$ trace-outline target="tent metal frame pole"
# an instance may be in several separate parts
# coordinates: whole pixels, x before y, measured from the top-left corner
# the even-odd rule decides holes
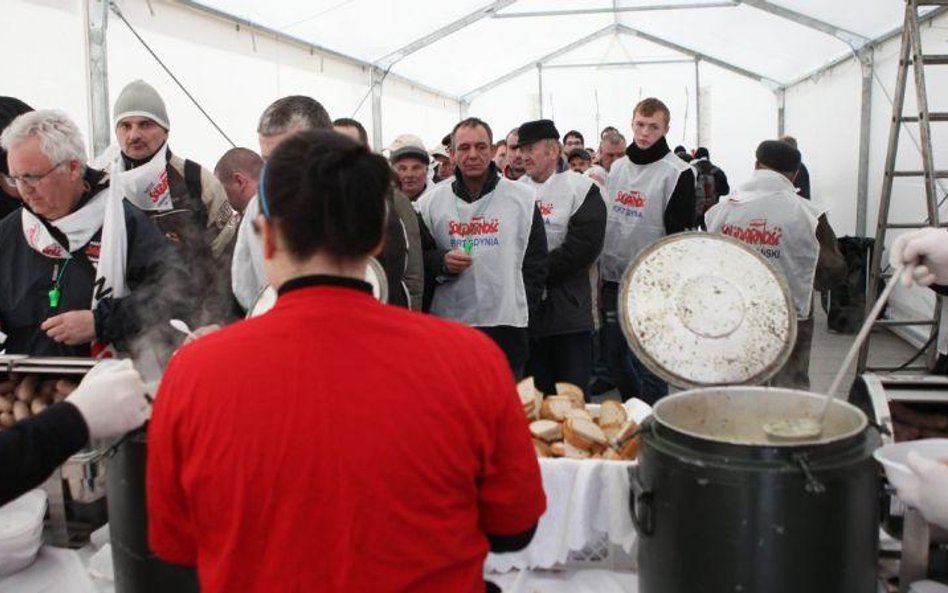
[[[609,25],[593,33],[568,44],[553,52],[509,72],[495,79],[461,95],[459,99],[470,101],[477,96],[534,69],[537,63],[545,63],[607,35],[615,33],[616,25]]]
[[[872,92],[874,72],[874,52],[871,47],[861,51],[859,56],[861,67],[862,80],[859,146],[858,185],[857,194],[856,225],[855,234],[865,238],[867,231],[868,194],[872,111]]]
[[[571,16],[595,14],[615,14],[629,12],[642,12],[684,9],[729,8],[740,5],[740,0],[727,0],[716,2],[669,4],[661,4],[618,7],[614,1],[612,7],[602,8],[576,9],[529,11],[498,13],[494,14],[493,18],[500,19],[538,17]]]
[[[378,68],[373,66],[370,77],[372,96],[373,145],[377,151],[382,151],[382,87],[385,76],[385,72]]]
[[[869,39],[859,34],[831,24],[816,18],[783,7],[766,0],[740,0],[740,4],[748,6],[812,29],[831,35],[853,47],[864,45]]]
[[[543,92],[544,92],[543,85],[543,65],[539,61],[536,65],[538,81],[538,109],[539,119],[543,119],[544,115]]]
[[[786,88],[780,88],[775,90],[775,94],[777,102],[777,120],[778,138],[785,136],[786,106]]]
[[[631,60],[628,61],[595,63],[591,62],[585,63],[557,64],[544,64],[544,70],[569,69],[592,68],[624,68],[651,65],[664,65],[687,64],[692,64],[695,60],[691,58],[659,58],[655,59]]]
[[[702,121],[701,110],[702,106],[700,88],[700,57],[695,56],[694,61],[695,89],[695,121],[696,125],[695,140],[696,138],[695,147],[703,146],[703,140],[701,130]]]
[[[92,158],[101,153],[109,146],[111,135],[111,123],[109,113],[107,31],[109,15],[109,0],[87,0],[84,5],[86,28],[87,74],[89,117],[91,124],[91,136]]]
[[[408,56],[454,33],[490,16],[496,16],[496,12],[513,4],[518,0],[498,0],[476,10],[469,14],[446,25],[376,60],[374,64],[385,69],[391,68],[394,64]]]

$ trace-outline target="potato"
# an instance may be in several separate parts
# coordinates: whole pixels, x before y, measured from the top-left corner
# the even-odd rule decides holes
[[[39,414],[41,412],[47,407],[47,403],[43,399],[37,398],[31,402],[30,406],[30,410],[33,415]]]
[[[64,396],[68,396],[77,388],[78,384],[72,380],[66,379],[59,379],[55,384],[55,392]]]
[[[0,413],[7,412],[12,412],[13,408],[13,400],[9,399],[5,396],[0,396]]]
[[[36,395],[39,379],[37,376],[26,376],[16,387],[15,391],[17,399],[23,402],[29,403]]]
[[[0,382],[0,395],[12,393],[16,386],[16,381],[12,379],[7,379]]]
[[[21,400],[17,400],[19,401],[14,402],[13,410],[13,414],[16,421],[21,421],[31,416],[28,404]]]
[[[0,415],[0,427],[4,428],[8,428],[13,426],[16,421],[14,416],[12,412],[2,412]]]
[[[39,396],[45,399],[51,398],[55,392],[56,385],[57,381],[53,379],[48,379],[41,382],[38,391]]]

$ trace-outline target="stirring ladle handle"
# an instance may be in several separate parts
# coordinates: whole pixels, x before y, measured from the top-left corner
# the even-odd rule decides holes
[[[894,271],[886,287],[878,298],[863,324],[836,375],[830,387],[829,392],[820,414],[820,424],[822,425],[832,401],[848,369],[865,339],[871,330],[874,323],[895,287],[897,287],[905,266],[898,266]]]

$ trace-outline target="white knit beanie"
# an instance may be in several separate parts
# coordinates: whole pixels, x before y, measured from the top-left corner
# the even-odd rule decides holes
[[[142,80],[135,80],[127,85],[120,93],[114,105],[113,114],[116,126],[124,118],[137,116],[151,119],[166,130],[170,130],[165,104],[160,96],[154,88]]]

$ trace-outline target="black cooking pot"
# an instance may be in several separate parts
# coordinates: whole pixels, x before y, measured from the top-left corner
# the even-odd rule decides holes
[[[801,442],[771,442],[763,431],[763,425],[774,420],[817,414],[824,397],[804,392],[769,388],[735,387],[701,389],[680,393],[661,400],[643,426],[638,465],[632,468],[631,512],[639,534],[639,588],[642,593],[875,593],[880,479],[871,452],[881,444],[878,433],[868,425],[864,414],[849,404],[834,401],[821,437]]]
[[[110,534],[116,593],[198,593],[199,587],[195,569],[166,563],[153,554],[148,545],[145,479],[146,475],[147,441],[145,429],[141,429],[129,435],[120,445],[109,463],[107,478],[107,494]]]

